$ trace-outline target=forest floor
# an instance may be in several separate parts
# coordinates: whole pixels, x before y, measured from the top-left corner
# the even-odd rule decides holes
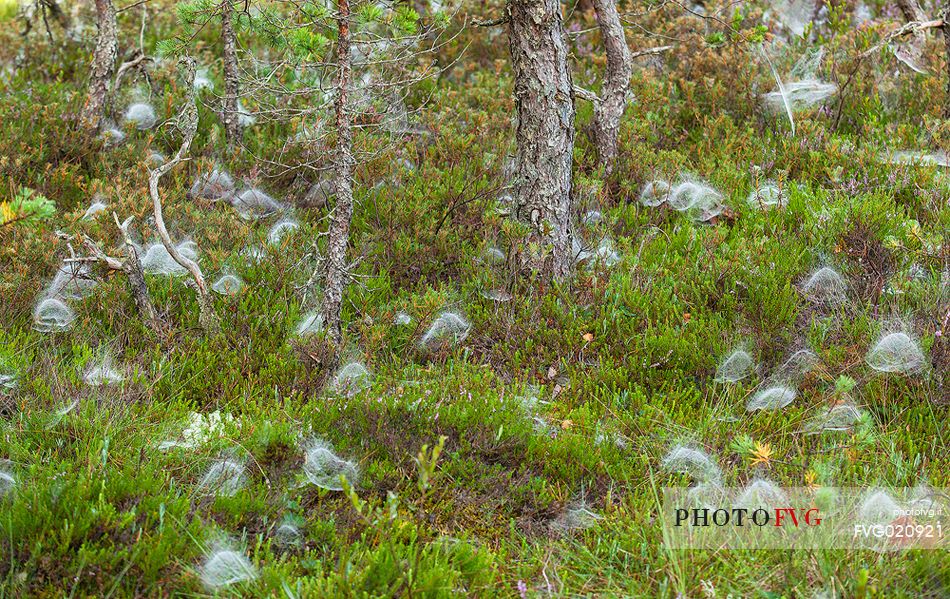
[[[95,26],[76,39],[34,31],[25,40],[4,22],[0,103],[0,193],[5,200],[27,187],[55,202],[55,213],[41,223],[0,225],[0,376],[0,480],[0,597],[213,595],[215,576],[244,578],[215,592],[239,596],[578,596],[945,597],[950,595],[950,563],[945,550],[673,551],[665,546],[657,515],[662,487],[691,484],[663,462],[678,445],[698,449],[720,469],[724,486],[742,487],[757,479],[788,487],[950,487],[948,345],[950,181],[946,168],[919,160],[889,161],[889,151],[945,151],[941,41],[929,40],[930,75],[916,74],[880,52],[849,74],[846,59],[872,44],[880,32],[828,26],[823,76],[838,83],[839,95],[797,116],[794,137],[783,112],[769,112],[758,98],[775,84],[755,48],[732,40],[712,44],[701,26],[660,14],[663,31],[681,31],[680,44],[663,58],[638,59],[616,170],[606,181],[597,172],[585,129],[591,107],[579,104],[576,181],[578,235],[596,252],[569,281],[552,287],[519,271],[502,205],[515,110],[503,35],[467,31],[448,51],[462,54],[449,73],[428,88],[416,133],[359,166],[352,255],[363,257],[345,299],[344,372],[329,371],[316,343],[299,330],[313,304],[301,293],[313,270],[314,242],[326,227],[326,208],[298,209],[286,236],[268,236],[279,217],[245,222],[227,204],[188,197],[195,178],[215,166],[287,203],[300,184],[259,157],[275,155],[294,132],[263,119],[245,129],[245,149],[235,157],[225,153],[216,112],[204,106],[192,159],[162,180],[166,217],[175,239],[192,241],[209,282],[229,273],[244,281],[239,293],[214,296],[222,333],[205,336],[198,327],[196,295],[185,277],[149,275],[147,284],[168,331],[153,336],[136,311],[123,276],[93,269],[95,282],[64,303],[76,316],[66,331],[36,331],[34,310],[83,233],[118,255],[122,240],[113,218],[134,217],[132,231],[144,245],[155,242],[147,190],[149,151],[173,154],[177,138],[171,126],[144,131],[125,125],[121,142],[90,144],[75,131]],[[710,221],[640,199],[647,182],[691,177],[719,190],[725,210]],[[183,96],[170,59],[150,68],[151,87],[135,77],[116,99],[118,116],[135,97],[151,103],[161,121],[175,114]],[[889,333],[906,335],[896,354],[917,361],[905,372],[878,372],[873,348]],[[836,405],[852,405],[860,415],[845,431],[815,433],[810,424]],[[794,400],[780,409],[749,412],[746,405],[774,386],[794,392]],[[753,361],[741,381],[725,382],[716,370],[738,348]],[[145,40],[150,48],[176,25],[171,11],[154,8]],[[781,204],[764,208],[747,198],[769,180],[781,191]],[[602,64],[582,50],[594,37],[579,36],[576,62],[581,81]],[[353,486],[314,472],[331,450]],[[436,322],[464,326],[437,344],[420,342]],[[120,14],[124,47],[138,36],[138,15]],[[209,40],[198,54],[220,90],[214,47]],[[806,47],[800,40],[774,61],[787,71]],[[841,277],[816,291],[811,276],[824,266]],[[105,363],[118,377],[104,381],[90,370]],[[799,350],[809,350],[807,368],[787,364]],[[97,194],[107,209],[83,218]],[[631,32],[633,48],[658,44]]]

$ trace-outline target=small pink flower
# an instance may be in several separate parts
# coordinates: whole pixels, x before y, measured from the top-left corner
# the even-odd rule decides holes
[[[521,599],[526,599],[527,595],[527,586],[524,581],[519,579],[517,583],[517,586]]]

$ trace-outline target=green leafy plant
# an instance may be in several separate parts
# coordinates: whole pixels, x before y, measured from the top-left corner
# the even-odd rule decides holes
[[[28,225],[33,225],[54,215],[56,211],[54,202],[28,188],[21,188],[13,200],[0,202],[0,227],[17,223]]]
[[[752,437],[744,433],[736,437],[732,442],[730,446],[733,452],[741,456],[746,457],[752,454],[755,450],[756,444]]]
[[[723,46],[726,42],[726,35],[722,32],[713,32],[706,36],[706,42],[709,46],[716,47]]]
[[[856,385],[856,381],[852,378],[846,375],[840,375],[835,382],[835,392],[840,395],[846,394],[852,391]]]
[[[425,493],[430,488],[432,480],[435,474],[438,461],[446,441],[446,436],[440,436],[437,444],[430,449],[428,444],[424,444],[420,450],[416,458],[418,469],[418,486],[421,492]]]

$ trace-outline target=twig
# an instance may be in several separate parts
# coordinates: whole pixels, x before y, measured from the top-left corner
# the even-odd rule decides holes
[[[882,41],[864,52],[857,56],[856,60],[861,60],[872,55],[877,52],[882,48],[888,45],[894,40],[908,34],[920,32],[927,29],[942,28],[944,23],[942,19],[921,22],[917,21],[911,22],[906,24],[886,35]]]
[[[575,96],[593,103],[600,103],[601,99],[598,95],[591,91],[574,84],[573,89]]]
[[[178,63],[183,66],[188,94],[186,102],[178,116],[176,123],[183,136],[182,143],[174,157],[150,172],[149,179],[149,193],[153,203],[153,211],[156,228],[166,250],[174,261],[189,271],[197,287],[200,313],[199,318],[202,327],[205,331],[214,332],[218,329],[217,318],[213,311],[207,286],[200,269],[196,263],[180,253],[172,241],[164,222],[161,199],[158,189],[158,184],[161,177],[186,160],[186,156],[197,132],[198,118],[194,81],[196,74],[196,64],[195,59],[185,56]]]
[[[668,46],[663,46],[646,49],[631,53],[631,59],[638,58],[644,56],[658,54],[665,52],[674,48],[674,45],[666,45]]]
[[[116,10],[117,14],[131,9],[141,5],[147,4],[152,0],[140,0],[124,7]]]
[[[108,270],[123,272],[126,276],[136,307],[146,324],[159,338],[163,337],[165,330],[165,326],[154,307],[148,294],[148,290],[135,248],[128,234],[127,228],[133,217],[129,217],[124,224],[119,224],[118,217],[113,213],[114,220],[123,234],[127,247],[127,259],[123,261],[109,255],[92,239],[83,233],[79,238],[83,246],[92,256],[86,257],[76,257],[71,245],[68,245],[72,257],[65,260],[66,263],[82,263],[97,262],[104,265]],[[64,233],[58,233],[60,238],[68,241],[71,237]]]
[[[510,15],[506,15],[493,19],[481,20],[483,19],[473,19],[473,24],[477,27],[491,27],[506,24],[510,21]]]

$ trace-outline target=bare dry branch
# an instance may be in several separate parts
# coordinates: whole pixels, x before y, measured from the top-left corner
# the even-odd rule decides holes
[[[160,178],[185,160],[197,131],[198,119],[194,81],[196,74],[196,63],[192,57],[184,57],[178,62],[183,72],[188,91],[188,98],[177,118],[177,126],[183,137],[181,145],[175,156],[149,173],[149,191],[153,204],[153,211],[156,228],[167,252],[179,265],[188,270],[197,286],[201,327],[208,332],[216,332],[220,326],[214,313],[208,288],[198,264],[181,254],[171,239],[164,222],[161,199],[158,188]]]

